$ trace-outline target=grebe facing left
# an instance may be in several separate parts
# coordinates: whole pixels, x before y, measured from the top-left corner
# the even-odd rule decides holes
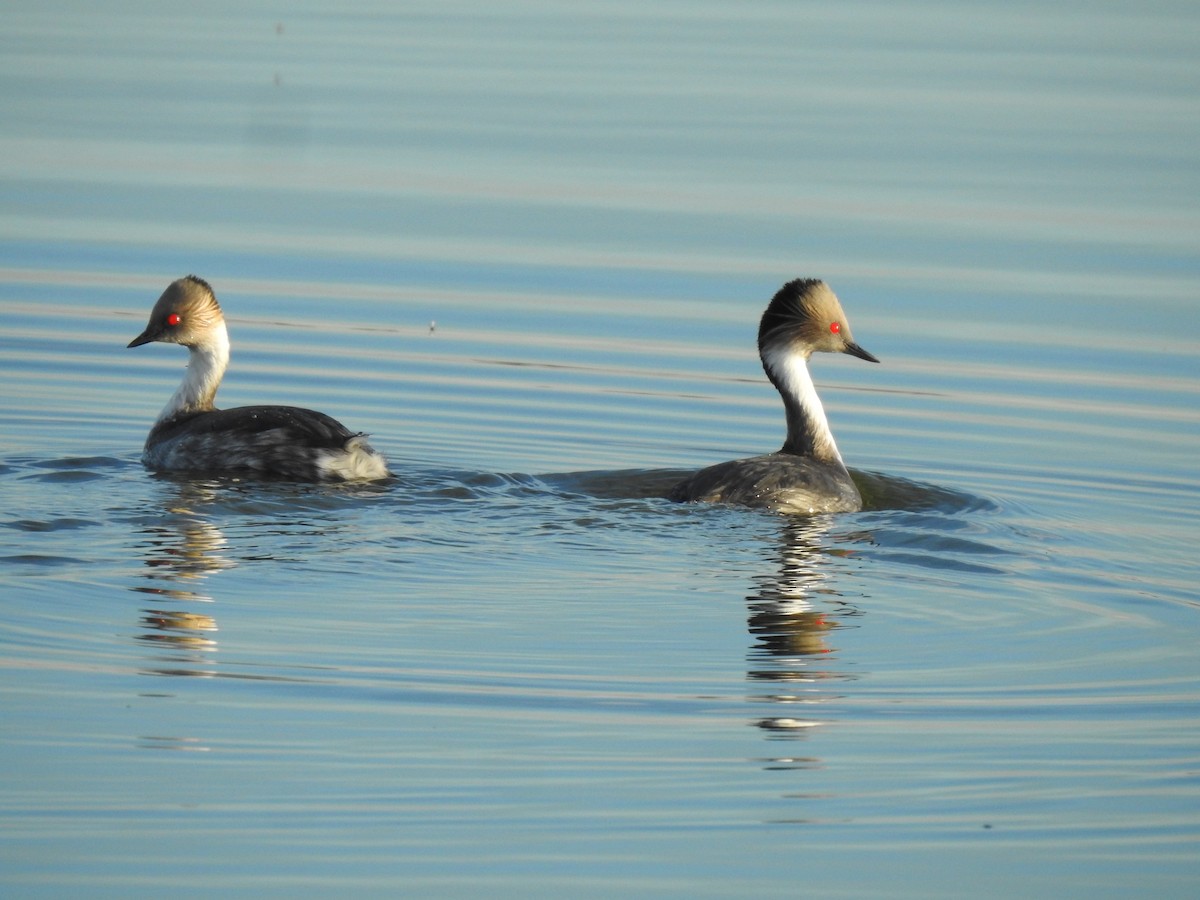
[[[771,454],[717,464],[701,471],[675,486],[669,495],[672,500],[720,502],[769,509],[786,513],[813,513],[855,511],[862,507],[862,499],[841,458],[807,367],[808,359],[814,351],[842,352],[877,364],[877,359],[853,341],[847,319],[835,294],[821,280],[801,279],[786,283],[775,295],[761,319],[758,339],[759,353],[766,374],[781,395],[786,410],[787,438],[781,450]]]
[[[335,419],[314,410],[283,406],[255,406],[218,410],[213,402],[228,364],[230,346],[224,317],[210,285],[191,274],[170,284],[154,306],[146,329],[127,345],[132,348],[156,341],[181,344],[190,350],[189,364],[182,382],[155,422],[146,440],[142,460],[149,469],[165,472],[219,472],[302,481],[379,480],[389,476],[385,459],[367,444],[365,434],[351,432]]]

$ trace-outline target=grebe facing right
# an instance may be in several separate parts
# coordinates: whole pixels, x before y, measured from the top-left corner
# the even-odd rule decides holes
[[[877,364],[878,359],[854,342],[847,319],[835,294],[823,281],[802,278],[785,284],[773,298],[761,319],[758,338],[759,353],[765,372],[782,397],[786,411],[787,438],[781,450],[771,454],[717,464],[700,471],[674,487],[668,496],[673,500],[717,502],[771,509],[783,513],[816,513],[860,510],[863,502],[837,448],[806,363],[813,351],[842,352]]]
[[[337,481],[382,479],[389,476],[385,459],[370,447],[364,434],[354,433],[329,416],[309,409],[283,406],[254,406],[220,410],[214,407],[215,395],[228,365],[230,346],[223,314],[209,283],[191,274],[170,284],[154,306],[146,329],[127,346],[132,348],[156,341],[181,344],[191,351],[185,378],[152,427],[141,456],[146,467],[158,471],[244,474],[298,481]]]

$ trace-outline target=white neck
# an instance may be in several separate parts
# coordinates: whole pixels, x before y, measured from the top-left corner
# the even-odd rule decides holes
[[[163,421],[181,413],[193,413],[214,409],[215,395],[228,365],[230,348],[225,322],[221,321],[211,328],[204,342],[189,347],[189,363],[182,382],[160,415],[158,421]]]
[[[788,432],[784,450],[844,465],[830,429],[819,397],[807,366],[807,356],[793,351],[770,349],[762,354],[765,369],[781,395],[786,409]]]

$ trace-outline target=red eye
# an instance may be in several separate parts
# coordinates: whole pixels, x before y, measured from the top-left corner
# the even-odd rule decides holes
[[[169,326],[177,326],[181,321],[181,317],[177,314],[173,313],[168,315],[166,321]]]
[[[830,332],[833,334],[839,334],[841,329],[840,322],[835,321],[830,324]]]

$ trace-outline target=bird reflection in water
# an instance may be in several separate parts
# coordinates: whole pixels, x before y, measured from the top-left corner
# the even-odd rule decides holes
[[[773,706],[772,714],[758,718],[754,724],[775,738],[797,737],[826,721],[817,715],[818,707],[838,698],[829,689],[830,682],[847,680],[853,677],[832,667],[837,657],[828,642],[833,631],[846,627],[844,620],[859,613],[830,585],[830,555],[840,555],[823,544],[830,520],[825,517],[789,517],[782,522],[779,543],[773,555],[776,568],[771,574],[758,579],[757,589],[748,596],[748,628],[755,641],[748,654],[748,679],[753,682],[778,686],[770,692],[750,696],[751,702]],[[797,765],[813,764],[812,760],[788,758],[787,763]]]
[[[215,637],[218,627],[215,618],[206,611],[195,610],[194,605],[212,603],[212,597],[196,589],[213,573],[236,565],[224,553],[227,541],[221,532],[193,509],[211,493],[200,481],[180,485],[180,495],[161,520],[143,530],[141,545],[145,554],[143,578],[150,582],[131,588],[136,592],[153,596],[155,605],[141,609],[139,640],[154,645],[159,651],[147,674],[213,677],[212,656],[219,646]]]

